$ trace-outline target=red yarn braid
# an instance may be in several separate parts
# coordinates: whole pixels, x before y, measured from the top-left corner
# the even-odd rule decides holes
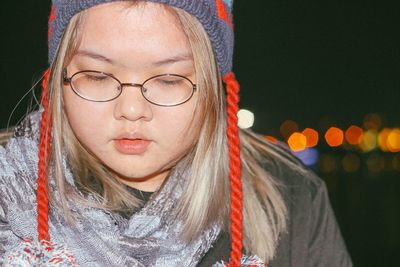
[[[37,192],[37,209],[38,215],[37,219],[38,225],[38,237],[40,241],[45,240],[50,241],[48,221],[48,178],[47,174],[49,157],[50,153],[51,139],[51,130],[52,126],[51,119],[51,114],[49,110],[49,101],[47,93],[47,87],[50,74],[50,70],[49,69],[45,71],[42,83],[42,93],[41,102],[44,109],[41,115],[40,135],[39,154],[38,169]]]
[[[41,103],[44,110],[41,115],[40,135],[39,154],[37,188],[37,209],[38,217],[37,215],[38,229],[38,239],[50,241],[48,221],[48,178],[47,174],[51,143],[51,132],[52,124],[51,113],[49,110],[49,101],[47,93],[47,88],[50,74],[50,70],[48,68],[44,73],[42,84],[42,90]],[[52,6],[48,22],[48,39],[50,40],[53,34],[52,25],[55,18],[55,7]]]
[[[230,191],[230,210],[231,226],[230,224],[231,232],[231,249],[230,262],[229,266],[234,267],[240,266],[242,255],[243,246],[242,239],[243,218],[242,211],[243,204],[242,203],[241,163],[240,158],[240,143],[238,129],[238,118],[237,118],[239,98],[239,84],[235,78],[234,74],[230,72],[223,78],[226,84],[227,96],[227,132],[229,156],[229,163]]]

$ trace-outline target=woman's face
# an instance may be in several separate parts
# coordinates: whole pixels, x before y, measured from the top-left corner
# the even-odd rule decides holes
[[[76,95],[67,83],[63,85],[64,108],[73,131],[80,142],[103,163],[116,173],[124,184],[146,191],[154,191],[160,186],[170,170],[188,151],[195,144],[200,126],[199,117],[195,111],[196,103],[198,97],[196,91],[188,102],[174,107],[162,107],[149,103],[142,95],[139,87],[125,87],[119,97],[109,102],[90,102]],[[80,28],[82,39],[76,52],[67,68],[68,77],[79,71],[94,70],[112,74],[123,83],[142,83],[150,77],[161,74],[177,74],[187,77],[192,81],[196,80],[193,58],[189,43],[175,16],[158,4],[148,3],[130,7],[127,3],[115,2],[97,6],[88,10]]]

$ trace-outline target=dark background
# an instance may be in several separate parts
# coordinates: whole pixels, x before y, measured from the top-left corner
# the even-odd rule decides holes
[[[381,127],[400,127],[400,68],[399,7],[396,1],[286,1],[244,0],[236,2],[234,7],[236,36],[237,40],[234,61],[234,70],[241,84],[241,107],[252,110],[255,114],[254,130],[263,134],[273,135],[281,140],[286,141],[279,133],[280,124],[289,119],[296,121],[301,129],[312,127],[319,130],[321,137],[328,126],[336,126],[344,129],[353,123],[362,127],[366,114],[377,113],[382,119]],[[350,152],[361,159],[359,171],[346,173],[339,165],[329,171],[324,171],[319,163],[313,167],[327,183],[333,207],[355,266],[399,266],[398,253],[400,249],[400,169],[383,169],[371,172],[368,161],[371,157],[381,157],[388,160],[398,157],[400,153],[381,152],[378,148],[366,153],[341,147],[332,149],[321,141],[317,148],[320,154],[338,163]],[[4,1],[1,8],[1,67],[0,128],[6,128],[9,117],[12,125],[16,124],[27,111],[27,107],[31,102],[31,95],[24,99],[10,119],[11,111],[47,67],[47,19],[51,1],[25,1]]]

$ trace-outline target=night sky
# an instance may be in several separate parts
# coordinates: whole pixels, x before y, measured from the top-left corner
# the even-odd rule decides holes
[[[351,123],[359,124],[367,113],[379,112],[392,124],[400,125],[400,108],[398,104],[400,97],[400,81],[399,76],[400,66],[399,9],[391,5],[382,3],[346,1],[341,4],[336,1],[263,1],[253,1],[259,4],[248,5],[249,1],[237,1],[236,10],[237,47],[235,61],[235,69],[242,84],[242,106],[254,109],[256,113],[256,129],[262,131],[277,127],[285,119],[297,120],[303,126],[316,125],[323,116],[328,116],[340,126],[346,127]]]

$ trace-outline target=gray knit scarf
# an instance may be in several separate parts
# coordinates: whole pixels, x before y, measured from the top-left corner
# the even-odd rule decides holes
[[[187,172],[181,173],[174,171],[164,185],[145,205],[141,210],[137,212],[128,220],[116,213],[82,206],[70,200],[69,204],[73,215],[76,220],[76,225],[72,226],[66,222],[62,212],[56,207],[50,205],[50,216],[49,221],[51,238],[54,243],[62,245],[74,256],[77,264],[83,266],[196,266],[217,238],[220,232],[220,226],[215,224],[201,233],[199,237],[188,243],[182,241],[179,237],[182,231],[182,222],[176,217],[177,211],[177,204],[183,193],[183,187],[187,178]],[[40,113],[32,113],[18,130],[16,135],[0,155],[0,162],[9,162],[8,166],[3,168],[4,173],[0,173],[0,202],[8,225],[0,227],[0,246],[12,251],[16,248],[23,238],[30,237],[37,241],[35,190],[36,184],[38,141],[38,134]],[[76,189],[70,169],[65,165],[64,171],[67,180],[72,187]],[[54,180],[52,172],[50,172],[50,182]],[[8,191],[7,196],[3,198],[4,190]],[[55,189],[54,182],[49,187]],[[28,166],[32,169],[24,170]]]
[[[180,183],[188,175],[179,176],[176,171],[169,179],[164,187],[158,195],[147,203],[142,210],[132,216],[129,222],[129,226],[124,230],[122,235],[119,240],[120,246],[127,252],[129,265],[133,265],[139,262],[146,266],[196,266],[201,259],[210,248],[220,232],[220,228],[216,225],[204,231],[201,236],[190,243],[186,244],[179,239],[179,235],[182,231],[182,222],[178,221],[175,216],[176,212],[177,203],[182,194],[182,187],[176,185]]]

